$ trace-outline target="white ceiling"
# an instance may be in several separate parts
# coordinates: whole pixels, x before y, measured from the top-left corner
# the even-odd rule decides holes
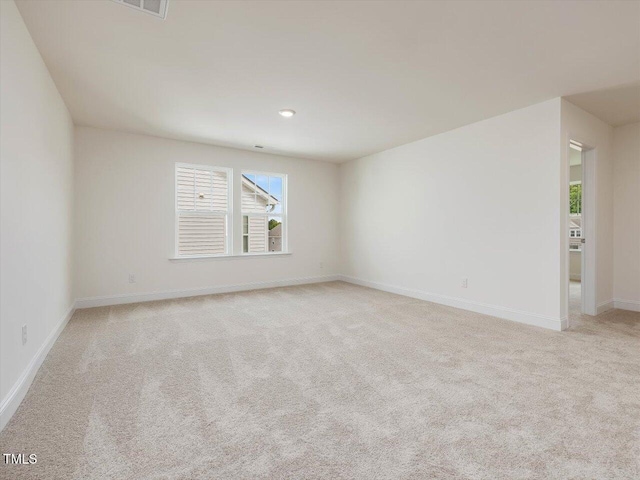
[[[381,2],[229,2],[170,0],[166,21],[107,0],[91,1],[58,0],[54,1],[17,0],[18,7],[76,123],[241,148],[264,145],[267,152],[336,161],[360,157],[548,99],[640,81],[640,2],[579,2],[561,1]],[[283,108],[297,109],[297,116],[286,120],[276,113]]]
[[[567,100],[586,111],[594,115],[609,124],[615,127],[631,123],[640,122],[640,82],[634,84],[605,89],[568,96]]]

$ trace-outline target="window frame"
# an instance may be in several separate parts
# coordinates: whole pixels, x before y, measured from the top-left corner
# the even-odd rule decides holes
[[[212,165],[175,162],[174,168],[174,254],[176,259],[213,258],[228,257],[233,255],[233,182],[233,168],[221,167]],[[179,210],[178,205],[178,177],[177,173],[179,168],[191,168],[201,170],[206,170],[212,172],[225,172],[227,176],[227,207],[226,211],[213,210],[209,211],[199,211],[195,210],[191,211]],[[225,237],[225,253],[221,254],[204,254],[184,255],[179,253],[179,221],[181,215],[206,215],[217,216],[224,215],[226,236]]]
[[[247,212],[246,216],[261,216],[266,218],[267,224],[269,217],[280,217],[282,226],[282,242],[281,251],[275,252],[269,251],[268,238],[265,252],[244,252],[244,218],[245,214],[242,207],[242,201],[240,201],[240,245],[240,256],[278,255],[289,253],[288,242],[288,174],[253,170],[241,170],[239,175],[240,179],[240,198],[242,198],[242,179],[247,175],[274,177],[282,178],[282,197],[280,201],[282,208],[282,213],[276,214],[268,212],[263,213],[253,212]]]

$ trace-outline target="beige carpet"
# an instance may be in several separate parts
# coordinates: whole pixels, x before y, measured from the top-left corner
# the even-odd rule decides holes
[[[1,452],[38,453],[36,466],[0,466],[2,478],[83,479],[183,479],[192,478],[245,479],[465,479],[640,479],[640,314],[616,310],[595,319],[576,317],[576,327],[564,333],[555,332],[337,282],[315,285],[83,310],[77,312],[51,351],[20,409],[0,436]]]

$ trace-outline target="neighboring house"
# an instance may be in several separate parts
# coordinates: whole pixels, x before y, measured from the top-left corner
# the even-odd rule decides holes
[[[570,255],[569,264],[570,272],[570,280],[581,281],[582,261],[581,255],[582,247],[581,241],[582,239],[581,215],[570,215],[569,236],[569,245]]]
[[[281,223],[269,230],[269,252],[278,252],[282,251],[282,225]]]
[[[281,223],[270,231],[269,229],[269,218],[268,213],[272,212],[278,204],[280,206],[280,200],[274,196],[269,194],[257,184],[249,179],[245,175],[242,178],[242,203],[243,225],[243,252],[248,253],[275,252],[282,251],[282,227]],[[282,221],[278,216],[277,221]]]
[[[570,254],[569,265],[570,271],[569,271],[571,280],[581,281],[582,261],[581,256],[582,246],[582,236],[581,215],[570,215],[569,236],[569,246]]]
[[[582,215],[572,215],[569,219],[569,250],[575,250],[579,251],[582,250]]]
[[[582,228],[581,225],[581,215],[571,215],[570,218],[569,233],[570,239],[569,246],[570,250],[575,251],[581,251]]]

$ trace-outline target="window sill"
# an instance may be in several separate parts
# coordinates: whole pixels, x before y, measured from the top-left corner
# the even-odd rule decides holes
[[[245,258],[266,257],[273,257],[288,256],[292,255],[292,252],[274,252],[272,253],[251,253],[236,255],[206,255],[194,256],[172,257],[169,258],[169,261],[188,261],[211,260],[239,259]]]

